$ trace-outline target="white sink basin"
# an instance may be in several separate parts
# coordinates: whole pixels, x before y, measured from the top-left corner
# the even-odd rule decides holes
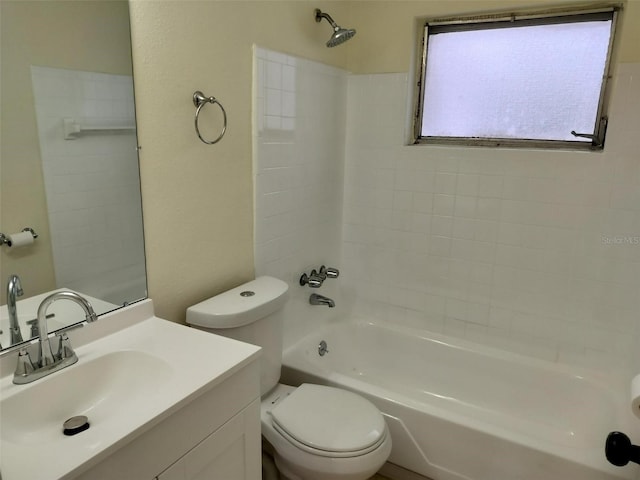
[[[139,351],[128,350],[108,353],[92,360],[79,363],[58,375],[52,375],[34,383],[30,389],[18,389],[14,395],[0,401],[0,422],[2,426],[1,437],[6,441],[22,444],[44,444],[62,440],[62,426],[65,420],[78,415],[88,416],[90,428],[119,423],[137,407],[142,406],[149,395],[159,395],[174,373],[170,365],[162,359]]]
[[[151,301],[146,301],[100,318],[97,322],[69,334],[79,360],[75,364],[27,385],[13,385],[11,373],[0,379],[0,462],[3,480],[31,480],[71,478],[86,470],[190,402],[200,394],[222,381],[252,361],[258,354],[259,348],[169,322],[152,316],[141,317],[139,312],[152,312]],[[85,340],[89,340],[93,331],[104,330],[110,322],[119,323],[117,317],[132,313],[138,317],[128,326],[79,346]],[[78,415],[88,416],[90,428],[72,436],[63,435],[63,421]],[[16,359],[3,357],[2,362]],[[8,372],[7,365],[3,363],[3,371]]]

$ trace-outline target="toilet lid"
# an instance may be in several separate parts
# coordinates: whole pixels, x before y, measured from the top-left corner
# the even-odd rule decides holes
[[[332,452],[357,452],[373,446],[380,442],[385,432],[385,423],[381,414],[374,405],[367,400],[353,393],[336,388],[304,383],[272,409],[271,413],[274,426],[298,442],[314,449]]]

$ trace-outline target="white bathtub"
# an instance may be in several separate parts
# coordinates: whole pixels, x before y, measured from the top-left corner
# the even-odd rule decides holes
[[[613,382],[555,364],[487,348],[437,335],[376,322],[354,320],[340,322],[310,335],[284,352],[282,381],[293,385],[308,382],[342,387],[361,394],[376,404],[385,416],[393,438],[393,450],[389,462],[436,480],[606,480],[635,478],[639,466],[613,467],[604,457],[604,444],[607,433],[617,429],[631,434],[636,425],[628,407],[627,389],[622,382]],[[327,341],[329,353],[321,357],[317,352],[320,340]]]

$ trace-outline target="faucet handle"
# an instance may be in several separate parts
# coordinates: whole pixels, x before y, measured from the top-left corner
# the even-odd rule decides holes
[[[71,346],[70,340],[65,330],[64,332],[56,335],[59,339],[59,343],[57,355],[60,360],[72,358],[76,355]]]
[[[310,277],[305,273],[303,273],[299,280],[299,285],[303,286],[308,284],[310,288],[318,288],[323,284],[323,279],[316,274],[314,274],[315,270],[312,271]]]
[[[311,275],[319,277],[322,281],[326,280],[327,276],[327,272],[326,268],[323,264],[319,269],[317,272],[314,268],[311,272]]]
[[[29,375],[35,371],[35,368],[31,360],[29,353],[26,348],[20,348],[18,355],[18,360],[16,368],[14,375],[18,377],[25,377]]]
[[[328,268],[323,265],[322,265],[319,270],[319,276],[324,279],[329,278],[337,278],[339,275],[339,270],[335,268],[330,267]]]

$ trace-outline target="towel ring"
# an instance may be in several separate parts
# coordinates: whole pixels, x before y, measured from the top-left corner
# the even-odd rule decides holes
[[[203,143],[211,145],[217,143],[225,134],[227,126],[227,117],[225,109],[215,97],[206,97],[200,90],[193,93],[193,102],[196,107],[195,118],[195,129],[199,138]],[[217,104],[221,110],[223,115],[223,127],[221,132],[215,140],[211,141],[205,140],[200,133],[198,122],[200,111],[206,103]]]

